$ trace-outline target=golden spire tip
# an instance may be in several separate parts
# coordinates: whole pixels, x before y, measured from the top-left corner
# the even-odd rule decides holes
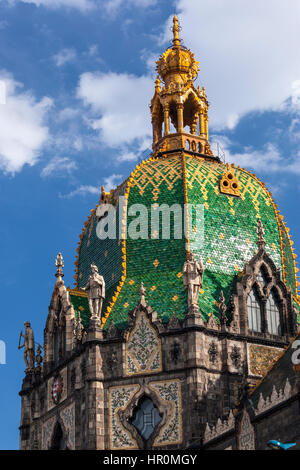
[[[174,47],[179,47],[180,45],[180,41],[181,41],[179,37],[180,28],[178,19],[177,15],[174,15],[173,20],[173,30],[172,28],[173,34],[173,43]]]

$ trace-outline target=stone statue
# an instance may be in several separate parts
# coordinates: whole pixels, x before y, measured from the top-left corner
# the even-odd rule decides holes
[[[34,369],[35,361],[35,349],[34,334],[29,321],[28,323],[28,321],[24,323],[25,329],[25,334],[21,331],[19,340],[19,344],[18,349],[20,349],[24,347],[24,359],[27,369],[25,370],[29,371]],[[24,339],[24,342],[21,346],[20,343],[21,337],[25,338]]]
[[[198,301],[199,291],[202,287],[204,268],[202,260],[200,256],[199,261],[196,261],[194,254],[190,253],[187,260],[184,264],[183,269],[183,282],[185,287],[188,291],[188,303],[189,309],[192,307],[198,309]]]
[[[99,275],[97,266],[93,262],[91,265],[91,270],[92,274],[90,275],[87,283],[85,287],[80,290],[87,291],[88,295],[88,299],[91,316],[91,320],[100,320],[101,316],[102,307],[105,296],[105,282],[103,276]]]

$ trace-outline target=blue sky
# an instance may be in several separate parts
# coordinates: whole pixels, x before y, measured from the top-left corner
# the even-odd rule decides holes
[[[148,105],[154,90],[154,61],[170,42],[170,18],[176,9],[181,22],[184,44],[192,50],[200,62],[199,84],[205,85],[210,105],[210,134],[213,142],[220,142],[226,154],[226,160],[250,169],[269,186],[289,227],[298,253],[300,246],[299,196],[300,192],[300,122],[299,1],[262,0],[255,4],[238,0],[25,0],[0,0],[0,82],[6,86],[6,104],[0,104],[0,249],[2,264],[0,275],[2,294],[0,339],[5,341],[7,349],[7,365],[0,365],[0,449],[18,448],[18,429],[20,414],[20,400],[18,396],[24,369],[22,353],[17,350],[18,336],[25,320],[31,320],[37,341],[42,343],[44,326],[55,278],[54,260],[58,251],[62,251],[65,261],[65,283],[73,286],[75,250],[84,221],[99,199],[100,185],[108,190],[125,179],[139,158],[145,157],[151,144],[151,122]]]

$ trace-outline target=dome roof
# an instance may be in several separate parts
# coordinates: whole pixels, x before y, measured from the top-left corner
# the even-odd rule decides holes
[[[205,320],[211,313],[218,319],[219,312],[216,300],[223,289],[227,303],[236,283],[246,264],[257,252],[257,220],[261,218],[265,231],[266,249],[276,266],[280,269],[283,279],[297,301],[297,287],[295,258],[289,233],[269,191],[256,177],[244,169],[227,165],[183,152],[179,152],[155,159],[151,158],[137,166],[131,175],[113,194],[113,199],[122,194],[127,197],[128,206],[138,203],[146,206],[150,213],[152,205],[169,204],[204,204],[204,240],[194,224],[194,219],[189,221],[188,236],[196,257],[201,255],[205,266],[203,285],[199,295],[199,308]],[[86,283],[89,275],[91,262],[95,262],[105,279],[107,292],[103,313],[106,328],[112,319],[119,328],[123,328],[127,322],[128,311],[134,308],[138,301],[138,292],[141,281],[145,285],[147,302],[164,322],[168,321],[173,313],[182,321],[188,311],[187,298],[182,279],[182,270],[186,255],[186,238],[166,240],[149,233],[154,238],[120,241],[118,232],[115,240],[100,240],[96,234],[97,218],[93,209],[82,233],[78,253],[76,278],[77,286],[74,292]],[[220,192],[220,183],[229,170],[239,185],[240,197]],[[128,227],[132,219],[128,215],[126,223]]]

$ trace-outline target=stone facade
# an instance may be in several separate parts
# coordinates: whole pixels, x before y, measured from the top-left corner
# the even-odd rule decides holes
[[[215,320],[209,319],[205,325],[200,314],[188,314],[184,322],[179,322],[175,316],[171,317],[168,323],[164,324],[143,298],[128,315],[128,327],[122,332],[112,325],[106,332],[96,326],[88,328],[79,341],[74,333],[75,318],[72,306],[68,300],[68,293],[61,278],[55,286],[45,330],[45,356],[42,370],[38,369],[26,375],[21,392],[22,400],[22,410],[20,444],[21,449],[42,449],[57,448],[57,435],[62,448],[75,449],[185,449],[202,439],[211,441],[221,434],[233,432],[237,425],[231,411],[239,402],[245,381],[253,384],[260,379],[262,372],[257,368],[258,354],[252,356],[251,351],[255,347],[263,356],[263,364],[271,367],[278,354],[282,355],[288,343],[285,336],[272,339],[267,335],[258,337],[242,335],[239,331],[233,332],[229,325],[222,328]],[[157,409],[161,419],[149,439],[145,440],[131,422],[140,400],[145,397],[149,398]],[[259,423],[262,415],[275,405],[291,397],[290,386],[288,382],[282,392],[273,391],[270,402],[267,397],[259,399],[254,419]],[[239,441],[230,441],[230,446],[244,448],[247,444],[253,448],[251,422],[245,413],[239,425]],[[61,357],[52,350],[57,337],[65,343],[65,352]],[[65,340],[58,329],[60,322],[65,326]],[[54,312],[58,321],[50,324]]]

